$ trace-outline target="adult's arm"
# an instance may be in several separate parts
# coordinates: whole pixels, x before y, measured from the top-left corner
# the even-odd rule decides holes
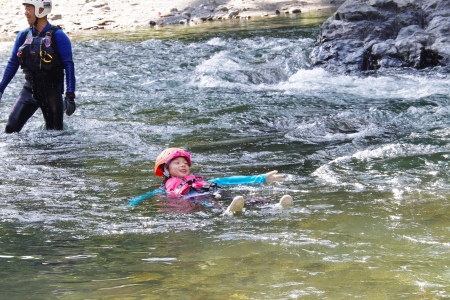
[[[29,29],[26,29],[22,31],[17,35],[11,54],[11,55],[8,61],[3,74],[2,80],[0,83],[0,92],[3,93],[7,86],[13,78],[17,72],[19,68],[19,61],[17,55],[18,50],[22,45],[24,42]]]
[[[56,30],[54,34],[57,46],[57,49],[62,61],[63,66],[65,71],[66,85],[66,92],[75,93],[76,86],[75,69],[73,60],[72,45],[70,40],[68,36],[61,30]]]

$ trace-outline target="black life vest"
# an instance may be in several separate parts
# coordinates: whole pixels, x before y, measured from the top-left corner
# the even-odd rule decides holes
[[[19,49],[17,54],[20,65],[26,75],[26,79],[33,83],[53,83],[63,81],[64,75],[64,70],[61,58],[57,51],[56,42],[54,37],[54,32],[60,29],[58,26],[52,26],[46,31],[41,33],[37,36],[33,36],[32,28],[30,28],[23,44]]]

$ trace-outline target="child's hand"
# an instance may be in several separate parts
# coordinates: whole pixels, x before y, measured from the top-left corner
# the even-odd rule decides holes
[[[275,171],[277,170],[266,173],[265,176],[266,182],[273,182],[280,181],[284,181],[284,175],[282,174],[278,174],[278,172],[279,171]]]

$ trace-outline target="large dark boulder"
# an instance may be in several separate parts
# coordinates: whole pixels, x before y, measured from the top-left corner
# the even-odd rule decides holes
[[[443,72],[450,72],[450,0],[346,0],[333,15],[325,21],[321,28],[316,45],[311,54],[310,58],[313,66],[320,66],[332,71],[343,73],[349,73],[387,68],[410,68],[421,69],[430,68],[437,69]]]

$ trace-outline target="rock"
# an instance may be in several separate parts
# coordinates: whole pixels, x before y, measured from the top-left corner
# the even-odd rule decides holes
[[[102,21],[97,24],[97,25],[101,26],[108,25],[116,22],[114,21],[116,20],[102,20]]]
[[[104,2],[98,2],[100,3],[93,2],[88,4],[90,5],[94,8],[100,8],[108,5],[108,3]]]
[[[239,10],[235,9],[231,9],[233,10],[229,10],[228,15],[229,18],[237,17],[239,14]]]
[[[54,14],[56,15],[51,15],[49,18],[49,20],[53,21],[57,20],[61,20],[62,19],[62,15],[60,14]]]
[[[225,12],[229,10],[227,6],[223,5],[222,5],[220,6],[219,6],[214,10],[219,11]]]
[[[347,0],[339,8],[334,15],[325,21],[321,27],[317,42],[310,56],[313,66],[320,66],[326,69],[342,73],[349,73],[386,68],[412,67],[417,69],[436,68],[447,72],[450,61],[450,0]]]

